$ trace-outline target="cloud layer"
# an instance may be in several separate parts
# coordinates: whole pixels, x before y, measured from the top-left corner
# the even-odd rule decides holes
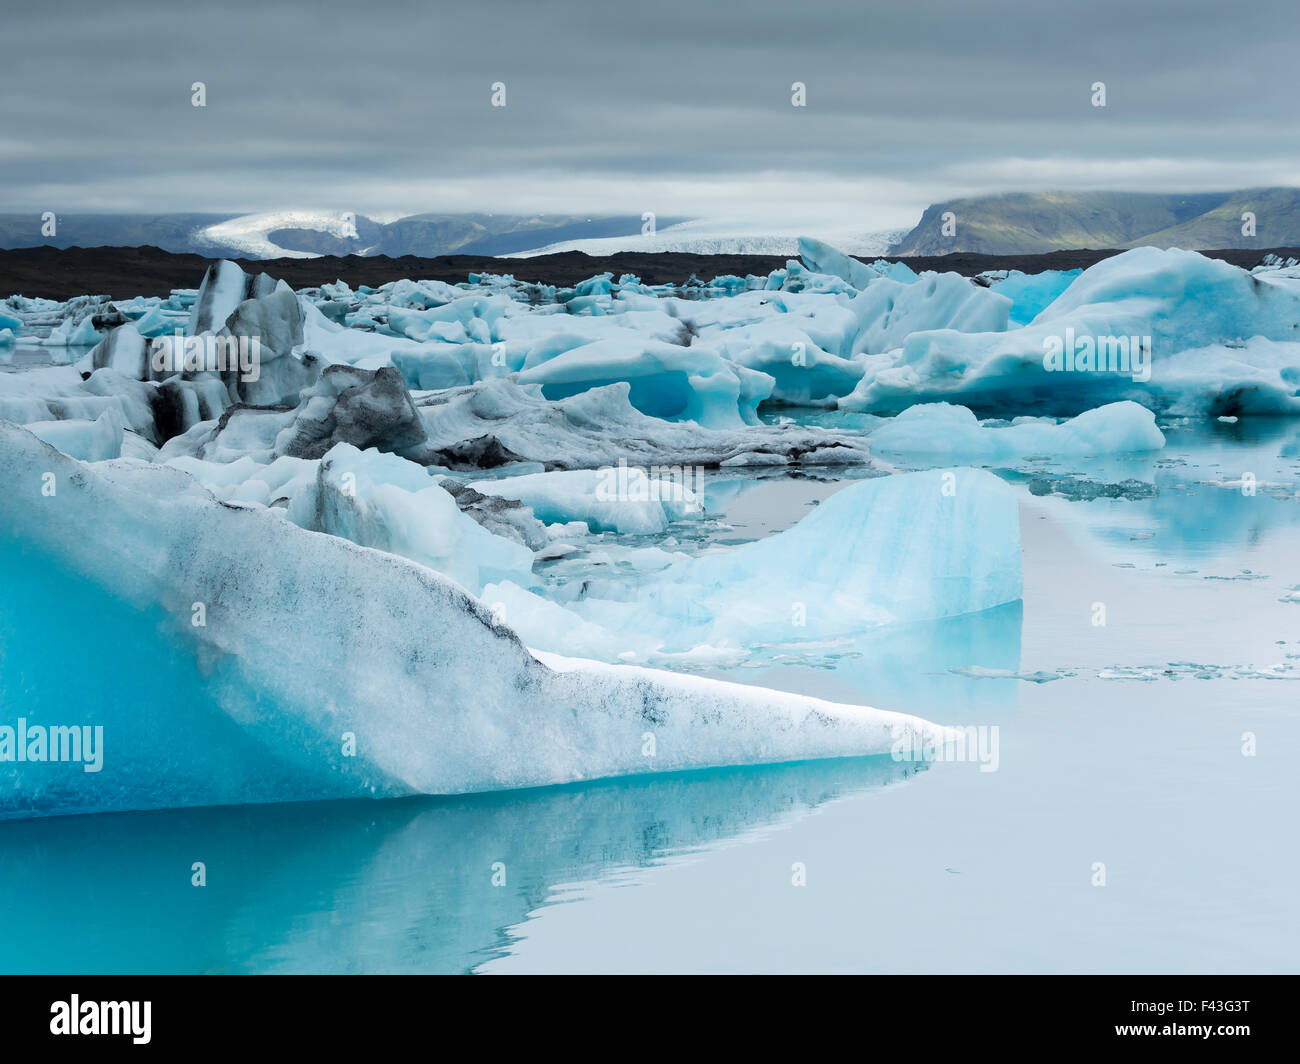
[[[0,124],[0,210],[242,211],[291,206],[342,208],[387,215],[419,211],[723,213],[776,225],[835,217],[839,230],[912,224],[926,203],[955,195],[1011,188],[1074,187],[1187,190],[1300,183],[1300,151],[1288,135],[1295,104],[1287,78],[1300,38],[1292,7],[1272,0],[1231,9],[1201,0],[1068,0],[1031,8],[1020,0],[875,2],[758,0],[732,5],[669,0],[637,6],[573,0],[342,4],[329,0],[293,8],[234,0],[192,11],[172,3],[73,4],[54,1],[2,16],[11,47],[0,76],[6,106]],[[1107,107],[1091,106],[1091,85],[1106,82]],[[791,84],[806,84],[807,107],[791,107]],[[205,82],[207,107],[191,106],[191,84]],[[491,107],[492,83],[505,83],[507,107]]]

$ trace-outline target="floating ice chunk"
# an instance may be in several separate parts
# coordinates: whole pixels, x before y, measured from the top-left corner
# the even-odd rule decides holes
[[[443,477],[438,482],[456,501],[458,507],[490,532],[526,546],[540,558],[540,552],[555,550],[549,529],[534,516],[530,508],[516,500],[482,493],[449,477]],[[566,549],[557,554],[551,552],[550,557],[562,556]]]
[[[215,333],[224,326],[229,316],[246,300],[268,295],[275,290],[278,282],[264,273],[254,275],[246,274],[236,263],[222,259],[212,264],[206,270],[191,311],[187,334]]]
[[[303,351],[318,357],[326,363],[351,365],[370,370],[392,366],[394,352],[420,352],[422,345],[398,335],[366,331],[360,328],[351,328],[330,320],[314,305],[308,301],[303,303]]]
[[[881,277],[881,273],[824,242],[808,237],[800,237],[798,241],[799,256],[810,271],[837,276],[859,291]]]
[[[0,761],[0,815],[16,816],[258,801],[453,793],[536,786],[631,773],[886,753],[898,742],[942,743],[951,733],[913,717],[693,677],[531,655],[482,603],[433,571],[394,556],[300,529],[267,509],[225,506],[178,469],[135,463],[78,464],[15,425],[0,425],[0,578],[7,590],[0,602],[0,700],[17,715],[46,725],[103,727],[101,772],[66,763]],[[71,669],[63,649],[70,624],[98,634]],[[41,497],[42,471],[53,474],[58,493]],[[646,730],[656,737],[656,757],[643,756]]]
[[[794,404],[815,404],[851,393],[861,378],[864,368],[862,364],[824,350],[802,329],[783,319],[767,323],[723,331],[711,341],[717,350],[737,365],[765,373],[775,381],[771,399]]]
[[[995,461],[1032,456],[1079,456],[1159,450],[1166,444],[1151,411],[1133,402],[1119,402],[1088,411],[1060,424],[1049,420],[1024,422],[1005,426],[981,425],[969,408],[942,403],[912,406],[872,431],[870,442],[873,452],[936,456],[967,461]]]
[[[651,474],[624,464],[595,470],[555,471],[472,483],[470,487],[478,491],[517,500],[530,507],[537,518],[549,524],[583,521],[592,532],[646,533],[663,532],[670,522],[701,513],[703,508],[698,496],[684,483],[688,476],[693,477],[692,470],[651,470]]]
[[[981,679],[1013,679],[1038,684],[1043,684],[1057,680],[1071,674],[1053,670],[1041,670],[1031,671],[985,667],[983,666],[972,665],[950,667],[948,671],[954,674]]]
[[[185,454],[213,461],[231,461],[246,454],[264,463],[278,456],[318,458],[338,443],[397,452],[419,449],[425,440],[424,430],[399,373],[390,366],[372,371],[341,364],[328,366],[314,385],[302,391],[298,405],[294,409],[246,407],[233,408],[219,423],[196,425],[163,448],[164,460]]]
[[[388,451],[402,451],[424,443],[425,433],[400,375],[390,367],[371,372],[347,366],[330,366],[317,384],[302,392],[302,402],[294,412],[291,424],[276,438],[276,453],[302,457],[319,457],[340,441],[362,448],[375,447]]]
[[[388,325],[396,335],[405,335],[414,340],[436,339],[453,340],[457,337],[482,342],[491,342],[495,328],[512,307],[512,300],[507,296],[498,294],[466,293],[457,291],[455,298],[443,305],[421,310],[404,310],[390,307]]]
[[[756,542],[703,555],[642,578],[630,592],[621,581],[586,580],[584,597],[566,604],[588,621],[614,632],[635,631],[660,640],[667,651],[689,650],[692,646],[749,647],[758,644],[788,644],[856,635],[881,626],[958,616],[1017,601],[1021,595],[1021,553],[1018,508],[1014,491],[993,474],[972,468],[895,475],[859,482],[836,493],[791,528]]]
[[[1293,342],[1300,319],[1300,279],[1270,274],[1255,275],[1193,252],[1140,247],[1104,260],[1085,271],[1029,325],[1006,332],[961,332],[951,329],[912,331],[897,350],[869,359],[866,373],[852,395],[840,401],[841,409],[893,413],[919,401],[957,400],[976,409],[1067,414],[1127,398],[1161,411],[1232,413],[1253,411],[1277,413],[1300,410],[1300,345]],[[882,286],[873,284],[855,303],[873,296]]]
[[[179,320],[174,313],[168,313],[159,306],[155,306],[150,308],[142,315],[132,323],[135,329],[141,336],[150,339],[169,334],[174,334],[177,328],[184,329],[187,323]]]
[[[511,355],[505,344],[465,343],[441,343],[425,342],[416,350],[396,349],[390,352],[391,361],[411,388],[421,390],[438,390],[466,385],[482,380],[501,377],[520,368],[521,357],[517,352]]]
[[[21,373],[0,373],[0,418],[21,423],[75,417],[94,419],[108,406],[102,399],[91,400],[84,392],[80,375],[69,366],[35,368]]]
[[[658,342],[684,346],[691,342],[690,332],[682,321],[666,312],[665,307],[676,308],[679,302],[650,299],[651,309],[635,309],[628,300],[622,300],[611,314],[595,317],[540,313],[535,310],[523,313],[512,313],[495,322],[495,328],[506,351],[506,364],[513,370],[529,368],[586,343],[608,338],[628,338],[633,335]]]
[[[1144,387],[1150,396],[1140,400],[1170,416],[1204,418],[1237,417],[1244,415],[1300,415],[1300,343],[1254,338],[1242,343],[1217,345],[1180,352],[1162,360],[1153,359],[1151,381]]]
[[[1035,274],[1027,274],[1020,271],[1009,271],[1005,277],[990,286],[998,293],[1012,300],[1009,316],[1010,325],[1015,326],[1027,324],[1052,303],[1081,275],[1082,270],[1077,268],[1069,271],[1046,270]]]
[[[318,461],[286,457],[279,457],[269,464],[259,463],[247,456],[228,463],[205,461],[187,455],[163,460],[169,465],[184,471],[222,500],[263,506],[284,505],[292,518],[303,527],[312,527],[316,519],[316,497]]]
[[[223,501],[250,505],[282,507],[288,519],[305,529],[338,535],[355,543],[397,554],[440,572],[475,592],[487,581],[507,577],[530,583],[533,555],[518,532],[529,512],[519,505],[520,516],[512,526],[502,519],[491,524],[470,513],[419,465],[375,450],[362,452],[346,444],[338,444],[320,461],[283,456],[266,465],[246,456],[231,462],[213,462],[186,456],[167,458],[167,464],[187,472]],[[547,541],[543,530],[539,543]]]
[[[122,416],[116,409],[109,408],[94,421],[78,419],[30,423],[25,427],[35,436],[69,456],[83,461],[94,462],[117,458],[121,456],[125,427]]]
[[[151,387],[108,370],[98,371],[84,382],[76,370],[68,366],[34,368],[20,373],[0,373],[0,418],[21,423],[57,420],[95,421],[108,410],[115,410],[122,415],[123,423],[136,431],[151,437],[154,429],[154,414],[150,401]]]
[[[235,399],[255,405],[271,405],[296,402],[299,392],[314,383],[320,375],[321,365],[315,357],[299,358],[292,354],[304,344],[304,324],[310,304],[281,282],[271,293],[240,302],[217,333],[217,339],[230,338],[239,343],[240,360],[235,366],[226,366],[222,376]]]
[[[134,323],[128,323],[114,329],[78,362],[77,367],[80,372],[89,373],[99,369],[109,369],[136,380],[145,381],[155,378],[152,370],[147,341]]]
[[[845,634],[884,624],[943,618],[983,610],[1021,598],[1019,517],[1014,492],[998,478],[979,470],[961,469],[897,475],[860,482],[832,495],[791,529],[751,544],[703,556],[665,571],[654,605],[693,627],[693,616],[711,615],[706,626],[740,643]],[[792,632],[792,625],[801,618],[805,632]],[[802,618],[794,614],[796,603],[806,607]]]
[[[853,299],[851,306],[859,326],[852,354],[875,354],[898,348],[911,334],[928,330],[955,330],[958,334],[1004,332],[1008,325],[1011,300],[956,273],[927,273],[909,284],[881,278]]]
[[[881,277],[902,283],[911,283],[919,277],[907,264],[878,259],[870,263],[865,263],[844,253],[833,246],[812,238],[800,237],[798,241],[798,253],[804,264],[811,271],[836,276],[847,282],[854,288],[862,290]]]
[[[43,339],[38,342],[43,346],[56,347],[88,347],[97,344],[103,336],[94,326],[92,317],[88,315],[78,321],[71,316],[64,319]]]
[[[428,566],[475,593],[487,582],[506,579],[531,584],[532,552],[520,543],[495,535],[460,510],[453,496],[431,478],[424,468],[397,456],[373,450],[363,452],[347,444],[338,444],[325,455],[319,466],[313,521],[308,527],[342,537],[363,546],[374,547]]]
[[[708,428],[734,428],[757,423],[757,405],[771,395],[774,381],[767,375],[735,365],[709,349],[670,345],[633,337],[604,339],[572,349],[518,375],[520,384],[541,384],[544,397],[556,401],[618,381],[629,384],[628,399],[636,409],[649,416],[672,420],[691,421]]]
[[[629,384],[613,384],[551,403],[542,397],[536,387],[522,388],[514,380],[499,380],[418,397],[416,407],[429,438],[430,460],[453,469],[487,469],[519,461],[541,462],[552,468],[598,468],[626,459],[629,465],[682,467],[715,466],[731,459],[769,455],[798,465],[865,464],[868,460],[865,444],[859,437],[814,428],[761,426],[716,430],[685,422],[668,422],[642,414],[628,402]]]

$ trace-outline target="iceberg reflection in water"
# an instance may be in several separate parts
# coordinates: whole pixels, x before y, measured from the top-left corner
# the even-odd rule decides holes
[[[464,972],[508,951],[512,928],[528,919],[563,884],[649,866],[683,852],[713,849],[753,832],[791,822],[828,802],[907,779],[923,767],[877,757],[634,777],[579,785],[455,798],[265,805],[42,819],[0,823],[0,910],[9,915],[0,941],[0,970],[12,972]],[[206,886],[192,886],[194,863],[202,862]]]

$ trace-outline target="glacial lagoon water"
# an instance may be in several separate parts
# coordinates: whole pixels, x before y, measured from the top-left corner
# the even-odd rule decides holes
[[[1300,789],[1300,497],[1300,428],[1283,419],[1168,427],[1169,447],[1151,456],[1026,462],[998,472],[1020,490],[1026,590],[1023,604],[802,653],[779,652],[713,675],[998,730],[996,772],[974,763],[907,764],[876,758],[686,773],[481,796],[171,811],[0,822],[0,970],[13,972],[1082,971],[1291,971],[1300,955],[1300,860],[1295,843]],[[841,485],[835,481],[762,477],[717,486],[729,543],[778,531]],[[207,886],[191,886],[193,862],[204,862]]]

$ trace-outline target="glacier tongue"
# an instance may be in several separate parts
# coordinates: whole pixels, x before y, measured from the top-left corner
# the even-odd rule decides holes
[[[538,660],[473,597],[431,570],[394,556],[298,528],[272,510],[220,503],[181,470],[127,460],[88,466],[59,453],[19,426],[1,421],[0,572],[11,591],[0,608],[0,695],[8,712],[43,726],[103,726],[103,771],[66,763],[0,761],[0,816],[15,816],[254,801],[461,792],[525,787],[631,773],[889,752],[900,731],[927,743],[943,741],[946,731],[913,717],[726,683],[620,667],[568,662],[560,672]],[[84,638],[70,645],[66,633],[79,624]],[[647,733],[655,737],[655,755],[645,756]]]

